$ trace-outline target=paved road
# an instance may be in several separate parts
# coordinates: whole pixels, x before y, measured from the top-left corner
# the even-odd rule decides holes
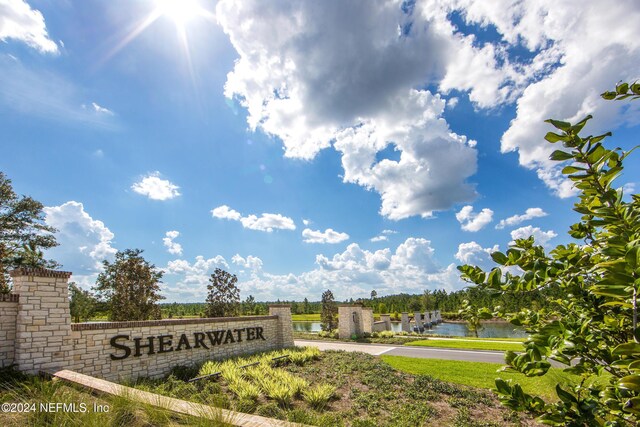
[[[321,350],[339,350],[361,352],[377,355],[386,355],[403,356],[417,358],[425,358],[469,361],[488,362],[504,364],[504,352],[472,350],[460,350],[436,348],[419,347],[401,346],[392,346],[381,344],[357,344],[338,342],[319,341],[311,340],[296,340],[295,344],[299,346],[313,346],[317,347]]]

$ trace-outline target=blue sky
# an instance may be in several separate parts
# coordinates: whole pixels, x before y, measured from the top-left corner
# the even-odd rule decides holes
[[[112,259],[117,249],[142,248],[147,259],[165,271],[162,287],[168,301],[205,301],[207,278],[217,266],[238,275],[242,298],[317,300],[324,289],[331,288],[339,299],[366,296],[375,288],[380,295],[440,288],[451,290],[464,288],[454,266],[467,262],[490,267],[489,253],[531,233],[546,247],[569,241],[566,230],[579,217],[570,210],[576,195],[547,156],[553,148],[543,140],[546,117],[576,121],[591,113],[595,116],[586,132],[614,131],[613,144],[631,148],[638,130],[638,104],[607,103],[597,96],[620,81],[640,78],[640,6],[632,1],[538,2],[398,1],[261,2],[257,1],[46,1],[0,0],[0,125],[2,129],[0,167],[12,180],[15,190],[44,202],[47,222],[57,228],[60,246],[48,252],[86,289],[94,283],[103,259]],[[631,157],[619,185],[632,192],[640,180],[636,157]]]

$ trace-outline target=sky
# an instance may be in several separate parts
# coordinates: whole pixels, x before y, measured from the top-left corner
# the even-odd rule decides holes
[[[441,289],[452,291],[466,287],[455,266],[468,263],[491,269],[490,252],[507,249],[510,241],[532,235],[546,248],[572,241],[566,231],[580,216],[571,210],[577,194],[548,155],[557,148],[544,140],[549,118],[576,122],[592,113],[584,134],[614,133],[608,144],[630,149],[637,140],[640,103],[602,101],[598,94],[614,88],[617,82],[640,79],[640,3],[634,0],[490,1],[452,0],[396,1],[124,0],[0,0],[0,169],[12,180],[15,191],[43,202],[46,223],[56,228],[59,246],[47,252],[86,290],[93,286],[105,260],[113,260],[116,251],[139,247],[146,259],[164,272],[161,288],[167,302],[204,302],[210,275],[218,267],[237,275],[242,299],[252,295],[258,300],[317,300],[327,288],[340,300],[362,297]],[[640,180],[637,153],[615,185],[634,193]]]

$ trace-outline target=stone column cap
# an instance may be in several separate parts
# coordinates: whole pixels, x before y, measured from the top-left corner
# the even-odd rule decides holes
[[[52,269],[39,268],[21,267],[11,270],[9,273],[11,277],[28,276],[55,278],[68,279],[72,274],[72,272],[51,270]]]
[[[348,303],[340,303],[342,304],[337,304],[339,308],[340,307],[363,307],[363,305],[359,303],[352,303],[354,304]]]

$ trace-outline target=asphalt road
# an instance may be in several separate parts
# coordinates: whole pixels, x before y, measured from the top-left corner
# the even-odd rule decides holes
[[[473,350],[460,350],[436,348],[401,346],[392,346],[381,344],[357,344],[338,342],[319,341],[311,340],[295,340],[296,346],[312,346],[317,347],[321,350],[339,350],[368,353],[375,355],[387,355],[402,356],[416,358],[424,358],[468,361],[487,362],[504,364],[504,352]]]

